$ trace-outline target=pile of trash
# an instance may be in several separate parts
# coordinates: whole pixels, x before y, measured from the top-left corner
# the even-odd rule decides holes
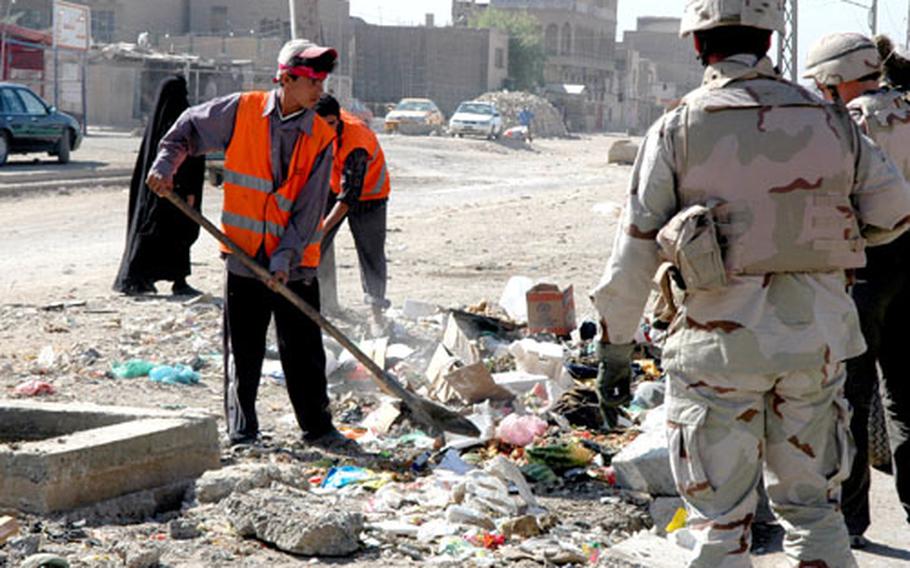
[[[369,357],[413,391],[463,413],[481,433],[473,438],[429,431],[409,419],[407,407],[378,391],[366,368],[338,343],[324,336],[332,413],[340,431],[364,448],[361,456],[322,455],[300,441],[298,425],[286,402],[285,379],[272,338],[267,349],[259,400],[264,437],[260,445],[223,449],[223,469],[207,473],[187,492],[179,511],[146,515],[140,524],[111,523],[79,539],[48,545],[50,534],[74,535],[64,520],[21,518],[22,531],[5,547],[16,562],[33,553],[49,553],[82,561],[146,554],[151,534],[155,539],[154,560],[174,564],[198,562],[216,565],[247,556],[259,563],[280,562],[283,553],[311,556],[362,556],[399,565],[409,561],[497,566],[526,559],[550,565],[597,565],[613,546],[652,526],[649,494],[663,495],[672,490],[659,466],[668,459],[650,450],[662,444],[660,409],[665,381],[657,358],[643,350],[635,362],[634,397],[612,428],[607,427],[596,393],[595,323],[586,320],[577,326],[573,288],[516,276],[506,284],[499,299],[451,309],[412,299],[386,313],[390,324],[386,337],[369,337],[365,326],[338,323]],[[128,320],[94,305],[66,308],[66,322],[54,311],[16,309],[15,316],[26,311],[76,331],[84,318],[110,317],[117,338],[115,346],[78,342],[68,349],[48,345],[31,359],[9,363],[14,395],[67,400],[76,386],[96,385],[91,398],[118,403],[118,391],[136,392],[146,403],[174,409],[203,394],[218,408],[221,396],[220,307],[217,299],[205,298],[174,307],[163,305],[157,315]],[[119,550],[106,545],[114,541],[138,542],[134,550]],[[36,534],[46,535],[40,546],[21,547]],[[644,441],[651,445],[625,456]]]
[[[559,110],[544,98],[527,92],[496,91],[486,93],[478,97],[477,100],[494,102],[502,115],[504,130],[520,125],[518,117],[522,110],[527,109],[533,112],[532,135],[536,137],[563,137],[569,134]]]

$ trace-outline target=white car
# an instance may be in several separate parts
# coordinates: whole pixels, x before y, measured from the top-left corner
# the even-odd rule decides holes
[[[502,118],[494,103],[477,101],[462,102],[449,121],[449,131],[452,136],[461,136],[467,134],[485,136],[489,139],[499,138],[503,130]]]

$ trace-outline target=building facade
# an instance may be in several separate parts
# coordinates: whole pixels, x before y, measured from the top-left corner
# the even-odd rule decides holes
[[[623,32],[623,41],[617,53],[617,61],[622,70],[619,76],[618,92],[621,98],[621,113],[627,128],[640,133],[666,110],[675,107],[683,96],[701,84],[704,69],[697,59],[690,38],[679,38],[680,19],[663,17],[638,17],[636,29]]]
[[[617,20],[617,0],[491,0],[482,3],[469,0],[456,0],[453,4],[453,23],[467,25],[473,15],[487,7],[500,10],[525,12],[537,18],[547,57],[544,73],[547,96],[563,110],[567,124],[573,130],[585,131],[613,129],[619,126],[616,91],[615,43]]]
[[[375,103],[393,103],[405,97],[423,97],[432,99],[446,115],[450,115],[461,101],[469,100],[488,91],[499,90],[507,77],[508,59],[508,36],[501,31],[450,27],[438,28],[430,26],[416,27],[370,25],[358,19],[355,29],[356,54],[353,95],[362,100]]]

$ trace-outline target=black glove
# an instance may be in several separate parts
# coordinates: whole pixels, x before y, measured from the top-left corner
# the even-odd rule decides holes
[[[626,405],[631,401],[631,357],[635,347],[634,343],[622,344],[605,344],[598,342],[596,346],[599,363],[597,382],[597,389],[601,410],[604,415],[605,423],[610,429],[617,427],[621,406]]]

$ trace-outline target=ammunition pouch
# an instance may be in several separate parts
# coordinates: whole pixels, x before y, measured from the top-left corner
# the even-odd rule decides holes
[[[655,275],[654,280],[660,294],[660,299],[656,301],[652,312],[656,320],[669,323],[675,316],[677,309],[677,303],[674,297],[673,284],[683,291],[708,291],[720,289],[727,285],[727,276],[715,221],[711,208],[704,205],[691,205],[678,213],[658,232],[657,241],[661,257],[664,261]]]

